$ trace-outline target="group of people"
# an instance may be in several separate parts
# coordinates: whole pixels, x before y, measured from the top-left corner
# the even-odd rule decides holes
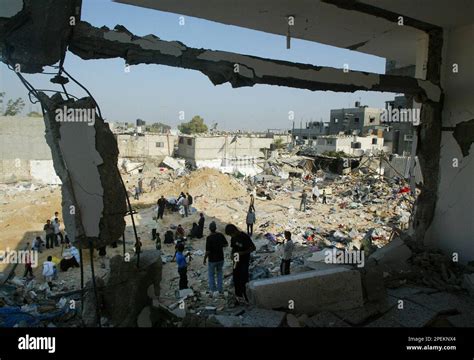
[[[230,237],[230,255],[232,263],[233,274],[232,273],[236,299],[236,303],[240,304],[244,304],[248,302],[246,290],[246,285],[249,281],[249,270],[251,259],[251,253],[257,250],[249,234],[240,230],[233,224],[226,225],[224,231],[225,235],[217,231],[217,225],[213,220],[209,225],[210,234],[206,237],[205,251],[203,263],[208,269],[208,277],[209,291],[212,297],[223,293],[223,271],[225,259],[224,250],[229,244],[225,236],[226,235]],[[173,259],[177,263],[179,278],[179,290],[188,288],[187,269],[192,258],[189,252],[185,253],[186,246],[184,241],[178,241]],[[282,258],[280,267],[282,276],[290,274],[290,266],[294,245],[289,231],[284,231],[285,240],[281,247]]]
[[[61,228],[59,217],[59,213],[55,212],[53,217],[50,219],[48,219],[43,227],[43,229],[45,232],[46,247],[47,249],[51,248],[58,247],[60,243],[63,244],[64,242],[64,238],[62,233]],[[37,244],[38,248],[42,244]]]
[[[182,192],[181,192],[175,201],[173,201],[174,205],[178,208],[176,208],[183,217],[187,217],[191,214],[190,210],[194,200],[191,194]],[[157,219],[162,219],[167,205],[171,203],[162,195],[157,202]]]
[[[317,185],[315,185],[312,190],[311,195],[312,193],[312,200],[316,203],[319,199],[320,194],[321,196],[322,201],[321,199],[322,204],[327,204],[327,201],[325,189],[324,188],[322,194],[319,193],[319,189],[318,189]],[[299,210],[302,211],[306,211],[306,207],[308,198],[308,194],[304,188],[301,195],[301,200]]]
[[[57,264],[62,271],[66,271],[72,267],[79,267],[80,259],[79,251],[76,247],[72,245],[67,235],[62,233],[61,226],[61,222],[59,219],[59,213],[55,212],[52,218],[47,220],[43,228],[45,238],[45,242],[40,236],[36,236],[31,245],[27,242],[27,249],[41,253],[43,252],[43,248],[50,249],[61,246],[62,248],[61,259],[55,262],[52,255],[48,256],[46,261],[43,264],[42,274],[46,282],[52,287],[52,280],[56,278],[57,274]],[[34,277],[31,261],[26,261],[25,268],[24,277]]]

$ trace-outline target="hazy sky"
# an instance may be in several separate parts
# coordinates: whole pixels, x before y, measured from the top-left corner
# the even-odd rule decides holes
[[[218,122],[218,129],[243,129],[264,130],[270,128],[291,128],[292,123],[288,118],[288,111],[294,111],[296,122],[321,120],[328,121],[330,109],[354,106],[355,100],[374,107],[383,107],[385,101],[393,98],[394,94],[370,92],[342,93],[304,90],[264,85],[234,89],[228,84],[214,86],[205,75],[196,71],[157,65],[133,65],[129,73],[124,72],[124,59],[104,60],[83,60],[68,52],[65,63],[65,69],[88,88],[99,103],[104,117],[109,121],[123,121],[134,122],[138,117],[150,123],[160,121],[175,127],[179,122],[179,112],[183,110],[187,121],[194,115],[202,116],[208,125]],[[164,40],[178,40],[191,47],[228,51],[283,60],[342,68],[346,62],[352,69],[384,74],[385,59],[316,43],[292,39],[290,50],[286,49],[286,37],[221,24],[185,16],[185,26],[179,24],[179,15],[115,3],[109,0],[83,0],[82,20],[99,27],[105,25],[112,28],[119,23],[137,35],[154,34]],[[20,97],[27,99],[27,92],[16,76],[2,63],[0,67],[1,91],[7,91],[7,98]],[[36,88],[56,89],[47,75],[25,75]],[[87,96],[82,90],[69,84],[70,92],[79,97]],[[27,105],[25,111],[38,110],[38,105]]]

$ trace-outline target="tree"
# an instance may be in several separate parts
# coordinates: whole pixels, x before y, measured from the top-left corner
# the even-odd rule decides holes
[[[184,134],[188,134],[203,133],[208,131],[208,128],[206,124],[204,124],[204,119],[199,116],[194,116],[191,121],[178,125],[178,129]]]
[[[151,125],[147,125],[146,128],[147,131],[154,133],[168,133],[171,128],[170,126],[160,122],[156,122],[158,123],[152,123]]]
[[[277,150],[284,149],[286,146],[283,139],[281,138],[277,138],[273,143],[275,149]]]
[[[17,98],[16,100],[9,99],[7,103],[6,108],[3,114],[3,116],[14,116],[20,113],[23,109],[25,105],[25,101],[21,98]],[[5,94],[5,92],[1,92],[0,95],[0,104],[3,111],[3,106]]]

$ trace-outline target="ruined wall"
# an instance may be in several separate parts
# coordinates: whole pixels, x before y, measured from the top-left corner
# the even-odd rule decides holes
[[[427,233],[426,240],[428,244],[438,246],[449,252],[457,252],[462,262],[474,260],[474,229],[473,225],[474,213],[474,150],[472,146],[474,139],[474,70],[471,66],[474,62],[474,48],[471,43],[474,36],[474,24],[450,30],[445,33],[444,59],[442,79],[442,85],[445,90],[445,97],[443,114],[440,165],[440,181],[438,191],[438,199],[433,222]],[[459,72],[453,74],[453,64],[458,64]]]
[[[39,91],[39,97],[45,109],[46,140],[52,151],[55,170],[62,182],[62,201],[63,217],[67,232],[72,241],[83,247],[88,247],[91,240],[95,248],[101,247],[116,241],[122,235],[125,228],[124,218],[126,211],[125,193],[117,167],[118,151],[116,139],[105,122],[95,112],[95,103],[90,97],[77,100],[65,100],[58,94],[50,97]],[[93,122],[81,122],[75,117],[75,121],[61,122],[56,119],[56,110],[65,108],[72,109],[92,109]]]
[[[7,159],[36,160],[52,160],[51,151],[46,142],[44,137],[45,127],[42,117],[28,117],[6,116],[0,116],[0,159]]]
[[[146,134],[143,136],[135,136],[121,134],[117,135],[116,134],[120,157],[150,157],[148,156],[159,157],[171,156],[173,153],[176,136],[170,135]],[[156,146],[158,142],[161,146]]]
[[[269,149],[274,140],[273,138],[243,137],[236,137],[230,134],[227,138],[223,136],[215,137],[200,137],[192,138],[184,137],[182,142],[180,141],[178,145],[178,156],[192,161],[209,160],[229,158],[248,156],[253,157],[264,157],[265,155],[261,149]],[[188,143],[188,138],[192,141],[190,145]]]
[[[2,116],[0,118],[0,183],[13,183],[19,181],[32,181],[47,184],[59,184],[60,180],[56,175],[53,168],[51,151],[44,138],[45,128],[43,119],[36,117]]]

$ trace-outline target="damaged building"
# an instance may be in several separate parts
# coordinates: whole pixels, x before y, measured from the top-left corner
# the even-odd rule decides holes
[[[373,326],[424,327],[442,321],[449,326],[472,326],[472,302],[474,246],[472,242],[473,156],[474,123],[473,115],[474,49],[465,44],[474,37],[473,4],[469,1],[432,1],[430,6],[414,8],[407,2],[330,0],[285,2],[222,1],[206,7],[206,1],[136,0],[116,0],[120,3],[199,18],[283,36],[289,49],[292,37],[386,58],[390,65],[384,75],[347,69],[344,64],[334,67],[297,63],[217,50],[192,48],[181,42],[161,40],[158,34],[139,36],[125,27],[98,27],[81,20],[81,0],[46,0],[43,4],[30,0],[12,1],[0,14],[0,48],[3,62],[13,70],[20,63],[19,79],[42,105],[46,141],[50,147],[54,168],[61,181],[63,217],[69,239],[93,259],[95,251],[118,242],[137,250],[130,263],[121,261],[125,254],[112,257],[107,281],[96,281],[92,260],[91,281],[81,288],[86,326],[101,325],[100,309],[104,309],[111,326],[246,326]],[[281,86],[312,91],[354,92],[358,90],[404,94],[414,107],[421,107],[420,119],[411,142],[411,155],[418,158],[423,182],[419,187],[402,185],[399,178],[384,179],[362,169],[351,177],[337,177],[316,168],[310,172],[327,196],[330,204],[321,208],[318,203],[296,215],[302,189],[311,188],[303,176],[296,185],[286,176],[277,175],[255,186],[209,169],[177,175],[172,169],[165,172],[159,191],[177,194],[192,188],[200,210],[223,223],[235,222],[248,209],[246,198],[251,192],[266,209],[259,214],[259,240],[248,290],[253,307],[238,316],[223,305],[203,306],[204,291],[177,291],[177,297],[165,305],[158,299],[163,292],[171,298],[175,289],[160,281],[162,276],[169,276],[170,253],[140,252],[139,227],[150,231],[154,210],[149,203],[137,223],[124,180],[116,164],[134,141],[142,142],[140,153],[172,155],[169,139],[132,139],[114,135],[91,94],[77,99],[58,93],[51,95],[33,88],[21,74],[43,73],[46,67],[59,64],[56,84],[76,81],[62,68],[66,51],[84,60],[122,58],[128,65],[155,64],[199,71],[216,86],[229,82],[233,88],[262,85]],[[267,158],[275,139],[265,137],[208,135],[178,137],[177,155],[197,167],[238,166],[240,161],[256,162]],[[294,261],[299,271],[285,277],[279,275],[275,251],[286,227],[297,233],[302,246]],[[367,254],[364,267],[324,262],[325,248],[350,251],[354,248]],[[94,124],[55,121],[55,112],[65,106],[72,109],[90,109],[94,115]],[[372,151],[384,148],[382,132],[361,140],[349,135],[348,152],[365,148]],[[364,107],[362,116],[342,110],[343,117],[360,124],[362,133],[380,120]],[[325,151],[338,151],[337,137],[319,136]],[[365,210],[358,216],[365,230],[346,220],[359,208]],[[397,312],[396,303],[404,298],[409,312]],[[134,239],[125,239],[127,218],[134,232]],[[197,288],[204,274],[196,270],[192,276]],[[116,285],[122,280],[130,285],[128,292]],[[203,256],[203,248],[189,250],[196,256]],[[315,126],[319,134],[326,131],[323,126]],[[311,223],[317,215],[322,224]],[[461,15],[454,7],[467,9]],[[408,170],[414,179],[412,161]],[[271,204],[277,198],[284,206]],[[403,285],[412,280],[408,291]],[[295,23],[288,27],[289,16]],[[179,307],[183,300],[188,308]],[[297,305],[288,308],[291,300]],[[198,311],[186,311],[194,306]]]

